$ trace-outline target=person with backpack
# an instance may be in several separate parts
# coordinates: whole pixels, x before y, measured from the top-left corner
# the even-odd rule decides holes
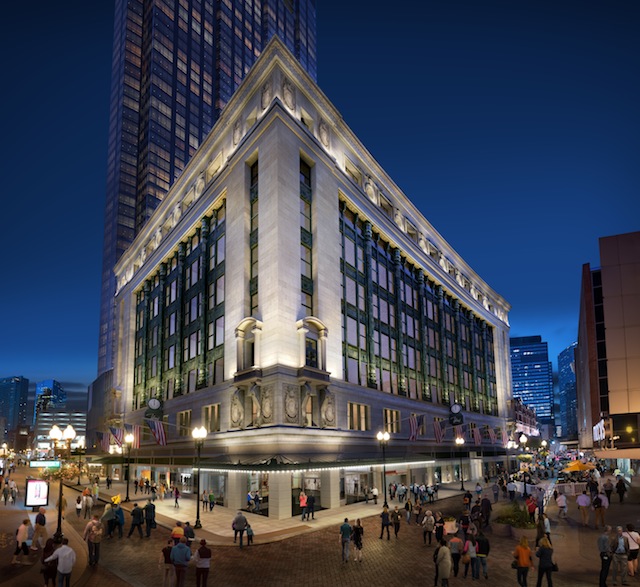
[[[605,527],[605,513],[609,506],[609,501],[605,493],[600,489],[599,493],[595,496],[592,502],[592,507],[594,508],[595,516],[595,527],[597,530],[600,526]]]
[[[89,561],[89,566],[93,566],[98,565],[100,553],[100,545],[103,535],[104,529],[99,517],[96,513],[87,524],[84,531],[83,538],[87,543],[88,547]]]

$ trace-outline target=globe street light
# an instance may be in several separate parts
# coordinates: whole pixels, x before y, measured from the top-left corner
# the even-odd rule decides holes
[[[386,473],[386,447],[388,444],[390,437],[389,432],[385,431],[379,431],[377,434],[377,438],[379,442],[382,449],[383,457],[383,474],[384,496],[384,501],[383,506],[388,508],[387,492]]]
[[[456,437],[455,442],[456,444],[459,448],[460,469],[461,491],[465,491],[463,476],[462,455],[462,448],[465,443],[465,442],[464,438],[460,437]]]
[[[64,439],[67,445],[68,450],[70,455],[71,441],[75,438],[76,434],[74,428],[69,424],[65,429],[63,433],[58,426],[54,424],[49,433],[49,437],[53,440],[55,449],[57,451],[60,440]],[[62,519],[62,501],[63,493],[62,470],[62,462],[59,471],[59,491],[58,506],[57,529],[53,536],[54,541],[61,544],[63,536],[61,525]]]
[[[130,502],[129,493],[130,469],[130,455],[132,446],[134,439],[134,435],[130,433],[125,436],[125,442],[127,451],[126,472],[126,493],[125,502]]]
[[[528,496],[527,489],[527,482],[530,478],[526,471],[523,476],[523,485],[524,489],[523,493],[523,497],[525,500]],[[520,445],[523,451],[528,440],[527,436],[523,433],[519,438]]]
[[[197,453],[197,492],[196,496],[197,512],[196,520],[194,526],[195,529],[203,528],[200,521],[200,465],[201,449],[207,434],[206,427],[202,426],[200,427],[195,427],[192,431],[192,436],[195,442]]]

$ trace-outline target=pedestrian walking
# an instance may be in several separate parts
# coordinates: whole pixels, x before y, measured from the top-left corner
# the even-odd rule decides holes
[[[311,519],[315,519],[315,496],[311,493],[307,498],[307,521],[311,515]],[[256,511],[259,511],[259,502],[260,500],[259,495],[256,491],[256,497],[255,495],[256,503]]]
[[[536,552],[536,555],[539,559],[537,587],[541,587],[543,578],[546,576],[547,580],[547,587],[553,587],[552,578],[552,573],[554,565],[552,558],[553,554],[553,549],[545,536],[540,541],[539,546]]]
[[[437,575],[441,582],[441,587],[448,587],[452,568],[452,556],[449,548],[445,540],[441,540],[435,562],[436,562]]]
[[[195,534],[194,530],[191,526],[189,521],[186,521],[183,526],[184,530],[184,536],[187,540],[187,545],[190,549],[195,539]]]
[[[59,498],[56,502],[56,508],[57,510],[58,508],[61,513],[61,517],[63,521],[64,520],[67,507],[67,502],[66,498],[63,493],[60,499]]]
[[[215,496],[214,492],[210,489],[208,496],[209,511],[212,512],[215,505]]]
[[[170,538],[165,546],[162,550],[160,556],[159,563],[162,569],[163,583],[162,587],[174,587],[175,572],[175,568],[171,559],[171,551],[174,545],[174,541]]]
[[[398,534],[400,529],[401,521],[400,513],[398,507],[399,506],[395,506],[393,511],[389,514],[394,528],[394,533],[397,540]]]
[[[567,499],[565,494],[561,493],[556,496],[556,502],[558,509],[558,518],[567,518]]]
[[[196,566],[196,587],[207,587],[207,580],[210,568],[212,553],[211,549],[207,547],[207,541],[203,538],[200,542],[200,546],[196,551],[194,555],[194,559]]]
[[[444,528],[445,524],[443,516],[441,512],[436,512],[435,517],[434,515],[435,520],[434,527],[436,543],[438,544],[444,537]]]
[[[242,511],[239,510],[232,523],[232,527],[234,530],[234,544],[236,541],[236,536],[240,535],[239,536],[239,545],[242,550],[243,546],[243,536],[247,526],[248,522]]]
[[[89,566],[94,566],[98,564],[100,555],[100,545],[102,540],[104,529],[100,519],[99,515],[95,514],[85,527],[83,538],[87,543],[88,549],[88,558]]]
[[[500,490],[500,487],[497,482],[494,482],[492,486],[493,497],[494,499],[494,504],[498,502]]]
[[[427,510],[424,516],[422,521],[423,533],[423,542],[425,546],[427,543],[427,536],[429,547],[432,543],[432,538],[435,527],[435,518],[432,513],[431,510]]]
[[[412,503],[410,498],[407,498],[407,500],[404,507],[405,508],[405,512],[406,520],[407,524],[410,524],[411,513],[413,508]]]
[[[146,534],[145,532],[146,538],[150,538],[151,534],[151,530],[156,527],[155,514],[155,506],[151,499],[148,499],[146,504],[143,509],[144,515],[145,526]]]
[[[122,508],[121,508],[119,504],[113,504],[112,508],[114,512],[114,534],[117,529],[119,536],[118,536],[120,540],[123,536],[123,530],[125,521],[124,516],[124,512]]]
[[[374,485],[371,491],[373,497],[374,503],[374,505],[377,505],[379,492],[378,491],[377,487]]]
[[[451,554],[453,569],[454,578],[458,576],[459,568],[459,564],[464,546],[464,544],[462,540],[457,533],[450,538],[448,545]],[[440,544],[437,540],[435,544]]]
[[[35,519],[34,533],[33,535],[31,549],[36,550],[44,546],[48,537],[48,533],[46,527],[46,510],[44,507],[40,507]]]
[[[611,541],[612,543],[611,526],[605,526],[602,534],[598,537],[597,544],[601,562],[601,568],[599,578],[599,587],[607,587],[606,581],[608,576],[612,560]]]
[[[576,502],[581,514],[582,525],[586,527],[589,523],[591,500],[587,494],[587,490],[583,490],[582,494],[578,495],[576,499]]]
[[[537,508],[537,504],[535,498],[531,495],[529,495],[525,502],[529,516],[530,523],[535,523],[535,513]]]
[[[490,550],[490,543],[488,539],[481,530],[480,530],[476,539],[476,549],[478,564],[479,569],[482,568],[483,575],[485,579],[488,579],[488,573],[487,560]]]
[[[466,578],[468,574],[469,568],[471,568],[472,581],[479,579],[479,562],[477,558],[477,544],[476,537],[470,533],[464,544],[463,555],[461,559],[465,566],[464,569],[464,578]]]
[[[247,540],[247,546],[253,544],[254,533],[253,529],[249,523],[248,523],[246,528]]]
[[[207,490],[203,490],[203,491],[200,498],[202,503],[203,513],[207,511],[208,509],[208,494]]]
[[[83,491],[82,511],[84,515],[84,519],[91,519],[92,515],[92,509],[94,504],[92,495],[91,494],[90,489],[87,489],[85,494]]]
[[[629,552],[629,541],[623,534],[623,529],[621,525],[616,528],[616,533],[611,540],[610,547],[613,555],[612,566],[612,580],[613,584],[617,584],[619,575],[620,581],[623,585],[627,583],[628,556]]]
[[[75,507],[77,516],[77,518],[80,518],[82,511],[82,503],[83,498],[82,495],[78,495],[76,499],[76,503]]]
[[[184,536],[184,529],[181,522],[177,520],[176,525],[172,530],[171,535],[174,545],[177,545]],[[235,543],[235,537],[234,540]]]
[[[605,515],[607,510],[609,506],[609,500],[604,492],[601,488],[598,493],[594,498],[592,502],[592,506],[594,510],[595,514],[595,527],[597,530],[600,526],[605,527]]]
[[[626,530],[623,532],[623,536],[627,538],[629,546],[628,561],[628,567],[627,571],[629,576],[634,578],[638,573],[638,555],[640,551],[640,535],[636,532],[633,524],[626,524]]]
[[[143,522],[144,514],[142,510],[138,505],[138,503],[134,503],[134,506],[131,512],[131,526],[127,538],[130,538],[133,532],[137,529],[140,538],[143,538],[142,526]]]
[[[522,536],[513,553],[517,572],[517,582],[520,587],[527,587],[527,578],[529,570],[534,568],[532,553],[526,537]]]
[[[26,517],[16,531],[16,546],[11,564],[31,564],[27,561],[23,563],[22,559],[23,555],[29,556],[29,547],[27,542],[31,525],[31,521]]]
[[[381,521],[381,528],[380,539],[382,539],[385,529],[387,534],[387,540],[390,540],[390,534],[389,530],[390,522],[390,517],[389,512],[387,507],[385,506],[382,511],[380,515]]]
[[[174,569],[176,581],[176,587],[184,587],[185,585],[186,575],[189,562],[191,558],[191,551],[187,545],[187,540],[183,535],[177,544],[171,549],[170,558],[174,566]]]
[[[608,500],[611,501],[611,496],[614,489],[614,486],[610,478],[607,478],[603,485],[603,488]]]
[[[179,508],[180,491],[179,490],[177,487],[174,487],[173,491],[174,501],[174,508]]]
[[[624,499],[627,489],[624,479],[621,477],[617,480],[616,487],[616,492],[618,493],[619,499],[619,503],[623,504],[624,500]]]
[[[72,548],[68,546],[69,541],[66,537],[62,539],[62,545],[54,551],[52,555],[48,557],[43,561],[46,563],[57,559],[58,587],[70,587],[71,574],[76,560],[76,553]]]
[[[301,491],[299,495],[299,503],[301,511],[301,521],[304,521],[305,519],[307,507],[307,496],[305,492]]]
[[[342,563],[348,563],[349,559],[349,547],[351,539],[352,529],[351,525],[348,522],[348,518],[344,518],[344,521],[339,530],[342,558]]]
[[[57,574],[57,559],[47,562],[44,561],[52,555],[56,548],[53,539],[49,537],[44,547],[41,559],[42,565],[41,572],[43,575],[44,583],[44,587],[48,587],[51,582],[51,587],[55,587],[55,585]]]
[[[100,519],[101,522],[106,525],[106,529],[107,537],[112,538],[115,525],[115,513],[113,510],[112,504],[107,503],[104,508],[103,514]]]
[[[360,519],[357,519],[355,524],[352,528],[352,540],[354,544],[355,552],[355,560],[361,563],[362,561],[363,539],[364,530],[361,524]]]

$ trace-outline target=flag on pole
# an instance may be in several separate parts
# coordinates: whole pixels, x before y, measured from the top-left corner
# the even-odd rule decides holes
[[[434,418],[433,427],[434,425],[434,432],[435,438],[437,443],[440,444],[443,442],[444,437],[444,433],[441,426],[440,421],[436,418]]]
[[[425,424],[425,417],[424,415],[420,415],[417,419],[417,431],[418,435],[423,434],[424,434],[425,430],[424,426]]]
[[[493,428],[494,427],[487,426],[487,428],[490,440],[492,444],[495,444],[496,440],[496,436],[495,431]]]
[[[124,424],[126,434],[132,434],[134,438],[131,448],[135,449],[139,449],[140,447],[141,427],[136,424],[130,425],[132,424]]]
[[[163,422],[158,420],[144,419],[147,424],[156,441],[158,445],[164,446],[167,444],[166,435],[164,427]]]
[[[417,418],[415,414],[411,414],[410,419],[409,417],[410,433],[409,440],[413,442],[417,440],[418,429]]]
[[[119,428],[109,427],[110,432],[116,443],[119,447],[122,447],[122,445],[124,437],[124,430]]]
[[[508,443],[508,435],[506,429],[502,429],[501,427],[502,433],[502,441],[504,446],[506,447]]]
[[[482,441],[482,437],[480,429],[477,425],[473,427],[473,431],[474,439],[476,445],[481,445]]]
[[[457,425],[455,426],[454,427],[455,433],[455,437],[458,438],[458,437],[463,438],[464,438],[464,436],[463,432],[462,425]]]

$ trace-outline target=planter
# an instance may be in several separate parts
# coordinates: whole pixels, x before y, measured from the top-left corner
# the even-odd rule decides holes
[[[457,533],[458,531],[458,525],[456,521],[445,521],[444,524],[444,534],[447,535],[452,535]]]
[[[511,537],[512,533],[512,526],[509,524],[492,521],[490,524],[492,534],[496,536],[503,537]]]
[[[511,525],[511,536],[515,539],[519,539],[523,536],[527,538],[530,543],[532,542],[535,543],[537,532],[536,528],[529,529],[523,528],[516,528]]]

